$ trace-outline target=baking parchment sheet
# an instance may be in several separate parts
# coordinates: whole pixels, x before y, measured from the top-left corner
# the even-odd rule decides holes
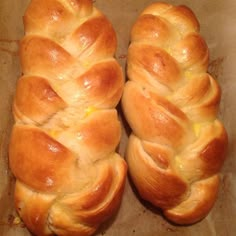
[[[219,116],[225,125],[230,139],[227,159],[221,173],[222,182],[218,198],[211,212],[205,219],[198,223],[190,226],[175,226],[164,219],[159,210],[144,202],[139,198],[128,178],[121,206],[117,214],[98,231],[97,236],[179,236],[193,236],[197,235],[206,236],[231,236],[236,235],[236,160],[235,156],[236,146],[236,100],[234,96],[236,92],[236,20],[236,0],[202,0],[198,1],[180,0],[172,1],[162,1],[178,5],[185,4],[193,10],[198,18],[201,25],[201,33],[206,40],[210,50],[210,64],[209,71],[218,81],[222,90],[222,97]],[[17,80],[21,74],[18,53],[18,43],[23,34],[23,27],[22,16],[30,0],[0,0],[0,7],[0,236],[29,236],[30,234],[22,223],[17,222],[16,214],[13,205],[13,194],[14,180],[8,167],[8,149],[9,137],[13,122],[11,106]],[[126,57],[130,30],[137,17],[145,7],[155,1],[129,0],[95,0],[95,4],[111,21],[116,31],[118,39],[118,47],[116,56],[125,73]],[[122,139],[119,147],[119,151],[124,157],[127,135],[124,122]],[[124,121],[121,114],[120,119]]]

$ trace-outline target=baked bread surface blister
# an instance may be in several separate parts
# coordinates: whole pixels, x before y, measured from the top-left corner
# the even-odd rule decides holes
[[[22,71],[22,76],[18,81],[13,107],[14,116],[16,121],[12,131],[9,150],[9,159],[11,169],[16,178],[15,195],[15,203],[16,209],[30,231],[37,235],[78,235],[83,236],[93,234],[99,226],[116,212],[121,202],[125,181],[127,167],[125,162],[115,150],[119,144],[121,133],[121,128],[117,113],[115,108],[119,101],[123,90],[124,80],[121,67],[114,58],[117,42],[116,36],[112,25],[104,15],[94,7],[91,0],[32,0],[27,9],[24,16],[25,34],[20,44],[20,56]]]
[[[162,209],[165,216],[171,221],[178,224],[192,224],[204,218],[213,206],[217,196],[220,181],[219,172],[225,159],[228,139],[225,128],[217,118],[217,114],[221,95],[220,87],[214,78],[207,72],[209,60],[209,51],[205,41],[199,33],[199,23],[192,10],[185,6],[175,6],[165,3],[153,3],[146,8],[138,18],[131,31],[131,42],[128,50],[127,71],[129,81],[126,83],[122,100],[122,105],[125,116],[132,130],[128,143],[126,155],[130,176],[142,198]]]

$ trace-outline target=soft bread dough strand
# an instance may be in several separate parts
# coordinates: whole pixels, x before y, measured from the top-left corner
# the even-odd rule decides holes
[[[122,105],[125,116],[132,130],[128,143],[126,155],[131,177],[142,198],[161,208],[168,219],[178,224],[189,224],[197,222],[206,216],[212,207],[216,199],[219,185],[219,172],[224,162],[227,145],[227,134],[221,122],[216,118],[220,99],[220,89],[218,84],[207,72],[209,56],[208,48],[204,40],[199,33],[199,24],[193,12],[185,6],[174,6],[164,3],[153,3],[144,10],[134,25],[131,32],[131,42],[128,50],[127,69],[129,80],[126,84],[122,99]]]
[[[10,167],[16,178],[15,203],[17,211],[30,231],[37,235],[68,235],[85,236],[93,234],[101,224],[117,211],[121,201],[126,177],[126,163],[115,151],[121,137],[121,128],[115,108],[120,100],[124,84],[122,69],[114,58],[117,42],[115,33],[112,26],[105,16],[94,7],[91,0],[32,0],[27,9],[24,16],[25,35],[20,44],[20,56],[23,75],[18,81],[13,107],[14,116],[16,121],[12,132],[9,151]]]

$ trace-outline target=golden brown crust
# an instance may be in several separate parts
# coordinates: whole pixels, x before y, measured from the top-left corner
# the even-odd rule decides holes
[[[165,209],[166,208],[173,207],[183,199],[183,192],[185,193],[188,187],[186,182],[174,172],[169,170],[169,167],[165,169],[161,168],[155,164],[150,153],[146,153],[140,139],[133,135],[131,135],[129,141],[127,149],[127,158],[129,169],[132,179],[137,187],[139,192],[144,199],[150,201],[160,207]],[[156,153],[160,149],[156,148]]]
[[[220,183],[220,179],[218,175],[215,175],[211,177],[200,181],[195,182],[191,187],[191,195],[187,199],[187,200],[178,205],[172,209],[164,210],[164,215],[169,219],[178,224],[182,224],[184,225],[199,221],[205,217],[206,212],[209,212],[213,206],[218,194],[219,185]]]
[[[16,120],[24,120],[24,115],[33,121],[31,122],[41,123],[51,116],[59,110],[65,108],[66,106],[65,102],[62,99],[53,89],[50,84],[46,79],[40,77],[24,76],[18,80],[17,89],[15,94],[14,113]],[[20,111],[19,113],[16,111]]]
[[[163,212],[168,219],[178,224],[192,224],[204,218],[213,206],[216,199],[219,185],[219,172],[225,159],[228,139],[225,128],[217,118],[217,114],[221,95],[220,87],[217,83],[207,72],[209,60],[209,51],[205,41],[199,33],[199,23],[193,12],[187,6],[174,6],[164,3],[153,3],[144,10],[134,25],[131,32],[131,42],[128,50],[127,73],[130,81],[126,83],[122,99],[122,107],[126,118],[132,130],[129,140],[126,154],[130,175],[142,198],[163,209]]]
[[[17,211],[30,231],[36,235],[92,235],[101,224],[116,212],[121,202],[126,176],[126,163],[115,151],[119,143],[121,135],[121,128],[117,113],[115,109],[123,92],[124,80],[121,67],[113,57],[117,46],[116,36],[113,27],[106,17],[93,6],[91,0],[32,0],[24,15],[25,35],[20,44],[20,57],[23,75],[18,81],[13,107],[13,111],[16,122],[13,128],[9,148],[9,160],[11,169],[16,178],[15,203]]]

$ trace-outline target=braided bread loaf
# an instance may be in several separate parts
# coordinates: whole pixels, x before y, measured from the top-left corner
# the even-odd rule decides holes
[[[185,6],[174,6],[164,3],[153,3],[144,10],[133,27],[131,33],[131,43],[128,50],[127,69],[128,76],[130,80],[126,83],[122,100],[122,105],[125,116],[132,130],[127,147],[127,160],[131,177],[142,198],[161,208],[168,219],[178,224],[189,224],[194,223],[206,216],[212,207],[217,196],[219,184],[219,171],[224,161],[227,144],[227,134],[221,122],[216,118],[220,97],[220,89],[217,83],[207,72],[209,56],[207,45],[199,33],[199,24],[193,12]]]
[[[121,201],[126,175],[126,163],[115,151],[120,140],[121,128],[115,108],[119,101],[123,91],[124,81],[122,70],[113,56],[117,45],[116,35],[112,26],[104,15],[94,7],[91,0],[32,0],[25,13],[24,19],[25,29],[25,35],[20,44],[20,57],[23,75],[18,82],[13,106],[16,123],[13,128],[9,150],[10,167],[16,178],[15,197],[16,209],[30,231],[37,235],[90,235],[94,233],[101,223],[117,211]]]

